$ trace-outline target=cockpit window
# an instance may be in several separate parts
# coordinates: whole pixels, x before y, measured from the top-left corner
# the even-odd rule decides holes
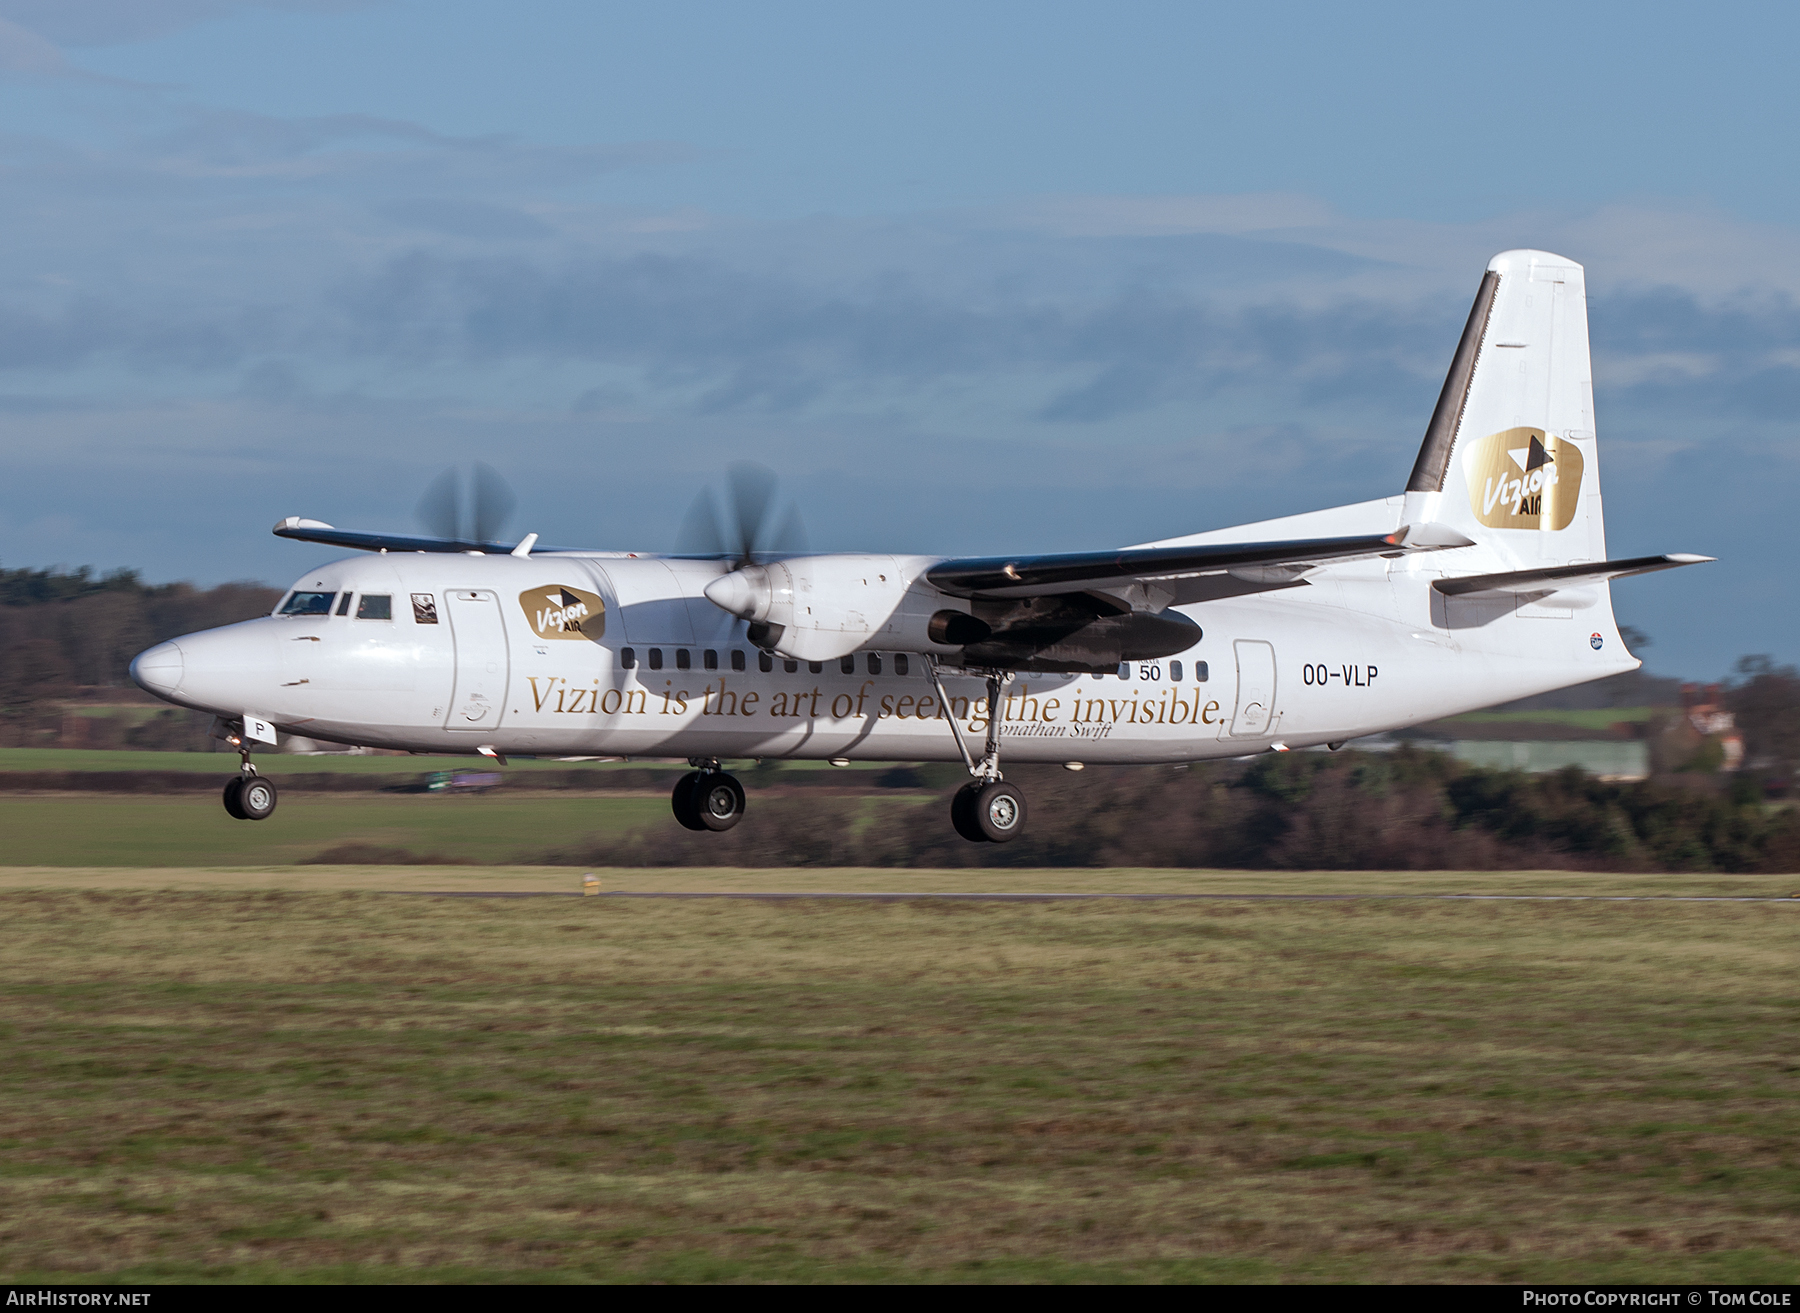
[[[364,594],[361,598],[356,611],[357,619],[392,620],[392,595],[374,595]]]
[[[335,592],[294,591],[280,610],[280,615],[325,616],[330,615],[332,603],[336,596]]]

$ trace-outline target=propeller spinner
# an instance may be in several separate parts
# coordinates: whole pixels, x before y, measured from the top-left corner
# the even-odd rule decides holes
[[[702,491],[689,510],[678,539],[678,554],[724,560],[730,569],[705,587],[705,596],[721,608],[750,622],[747,636],[758,648],[771,649],[780,639],[784,627],[766,621],[773,596],[767,569],[758,559],[777,559],[806,552],[805,534],[798,512],[791,504],[778,516],[777,478],[771,470],[752,462],[735,462],[726,471],[723,512],[718,498],[710,488]]]

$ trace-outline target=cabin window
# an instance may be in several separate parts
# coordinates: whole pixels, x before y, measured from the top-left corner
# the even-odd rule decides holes
[[[1194,664],[1194,677],[1197,682],[1208,682],[1209,676],[1208,663],[1204,661],[1196,661]]]
[[[1172,660],[1169,664],[1170,677],[1173,682],[1181,682],[1183,679],[1183,663],[1179,660]]]
[[[356,614],[357,619],[376,620],[392,620],[392,595],[365,595],[359,599]]]
[[[870,675],[878,675],[882,673],[882,657],[874,652],[867,655],[867,670]]]
[[[821,662],[814,661],[808,663],[808,668],[809,672],[816,675],[822,673],[823,667]]]
[[[648,650],[648,665],[651,670],[659,670],[663,668],[663,654],[662,649],[654,647]]]
[[[691,668],[691,656],[688,649],[682,648],[676,650],[676,667],[680,670],[687,670]]]
[[[798,670],[798,661],[789,659],[784,661],[784,669],[786,673],[796,673]]]
[[[348,614],[353,597],[353,592],[346,591],[343,595],[335,613],[339,616],[344,616]]]
[[[906,653],[896,654],[894,661],[894,670],[897,675],[906,676],[909,672],[909,658]]]
[[[434,625],[438,623],[434,595],[429,593],[413,593],[411,598],[414,620],[416,624]]]
[[[744,652],[739,649],[732,649],[730,656],[731,670],[742,673],[746,668],[746,658]]]
[[[637,655],[634,649],[630,647],[625,647],[620,650],[620,667],[627,670],[636,668],[637,662]]]
[[[295,591],[288,599],[281,609],[280,614],[285,615],[314,616],[329,616],[333,602],[338,594],[334,592],[317,592]]]
[[[703,651],[703,668],[710,671],[718,669],[718,655],[716,650],[708,649]]]
[[[855,672],[855,659],[853,655],[848,655],[840,659],[840,669],[843,674],[853,675]]]
[[[1102,680],[1104,676],[1103,672],[1093,672],[1090,677],[1096,681]]]
[[[758,667],[761,672],[766,673],[773,671],[773,658],[769,652],[758,652]]]
[[[1121,663],[1118,668],[1118,678],[1122,681],[1129,681],[1131,669],[1129,663]]]

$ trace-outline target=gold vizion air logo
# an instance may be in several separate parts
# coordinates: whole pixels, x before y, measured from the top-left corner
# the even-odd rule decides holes
[[[1477,442],[1464,461],[1472,511],[1480,523],[1491,528],[1560,530],[1567,527],[1573,518],[1583,478],[1584,458],[1574,444],[1534,428],[1518,427],[1491,434]]]
[[[599,596],[591,592],[559,584],[525,591],[519,595],[519,602],[530,623],[534,636],[541,639],[576,641],[596,641],[603,636],[605,625],[605,604]]]

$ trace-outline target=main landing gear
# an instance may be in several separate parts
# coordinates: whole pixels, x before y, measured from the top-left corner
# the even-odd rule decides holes
[[[959,750],[973,779],[953,796],[951,812],[953,825],[959,835],[972,842],[1007,842],[1022,834],[1026,817],[1026,802],[1020,790],[1003,781],[999,765],[999,738],[1002,709],[1001,690],[1013,680],[1012,672],[986,671],[989,710],[984,752],[979,762],[973,759],[963,739],[960,727],[951,712],[935,659],[927,655],[930,672]]]
[[[719,760],[711,758],[689,758],[689,764],[697,768],[681,777],[673,788],[671,799],[673,812],[679,823],[690,830],[720,832],[731,829],[742,819],[746,805],[745,791],[735,777],[722,771]]]
[[[231,817],[241,820],[264,820],[275,811],[278,800],[277,791],[273,783],[257,774],[251,761],[248,746],[240,741],[238,747],[241,760],[240,774],[227,781],[223,791],[223,806]]]

